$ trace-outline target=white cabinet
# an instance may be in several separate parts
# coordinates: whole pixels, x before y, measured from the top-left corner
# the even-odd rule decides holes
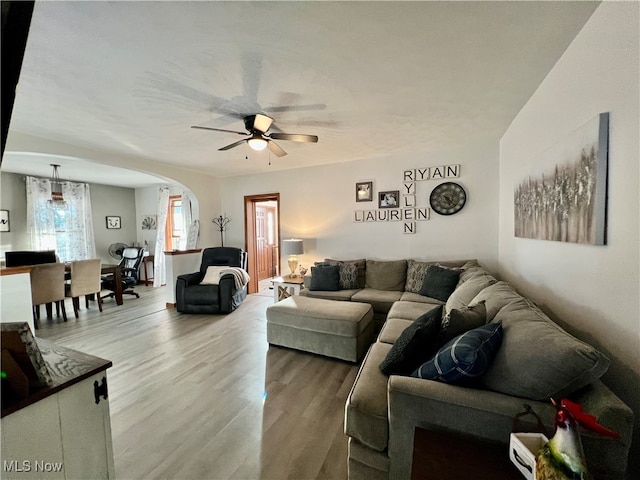
[[[106,380],[106,369],[112,363],[98,358],[106,365],[81,368],[72,362],[95,358],[51,344],[42,349],[42,340],[37,340],[49,367],[53,357],[57,364],[50,368],[55,383],[48,395],[10,413],[4,409],[1,424],[1,435],[2,441],[0,478],[5,479],[106,479],[115,478],[109,406],[109,401],[101,396],[96,404],[95,385],[101,386]],[[33,396],[42,396],[43,392],[35,392]],[[81,371],[80,379],[76,374]]]

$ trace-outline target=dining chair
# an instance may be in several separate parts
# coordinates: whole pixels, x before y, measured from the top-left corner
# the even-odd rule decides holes
[[[88,310],[90,296],[95,296],[98,304],[99,311],[102,312],[102,300],[100,296],[101,288],[101,259],[89,259],[87,260],[79,260],[71,262],[70,269],[70,282],[65,284],[65,295],[72,298],[72,302],[75,316],[77,319],[80,303],[80,297],[85,295],[85,306]]]
[[[57,308],[62,313],[63,321],[67,321],[65,306],[65,265],[62,263],[50,263],[31,266],[30,273],[31,290],[34,324],[37,329],[40,316],[40,305],[55,303]]]

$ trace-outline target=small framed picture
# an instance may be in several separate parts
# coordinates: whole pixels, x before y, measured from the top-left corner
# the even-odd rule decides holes
[[[9,211],[7,210],[0,210],[0,232],[9,232],[10,230],[10,224]]]
[[[156,230],[157,226],[157,216],[155,215],[144,215],[142,219],[141,225],[141,229],[144,230]]]
[[[379,208],[399,208],[399,190],[395,191],[389,191],[379,192],[378,196],[378,200]]]
[[[356,185],[356,202],[365,202],[373,200],[372,194],[373,186],[373,182],[357,182]]]
[[[106,228],[109,229],[120,229],[121,227],[121,217],[119,216],[106,216]]]

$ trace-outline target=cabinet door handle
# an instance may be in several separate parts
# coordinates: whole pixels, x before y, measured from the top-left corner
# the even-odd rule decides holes
[[[98,381],[94,381],[94,393],[95,403],[99,405],[101,395],[105,401],[108,397],[108,389],[106,377],[103,377],[100,385]]]

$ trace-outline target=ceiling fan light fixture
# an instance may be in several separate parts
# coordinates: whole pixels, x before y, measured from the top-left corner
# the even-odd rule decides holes
[[[249,147],[255,151],[260,151],[264,150],[267,146],[267,140],[266,140],[259,135],[254,135],[253,137],[247,140]]]

